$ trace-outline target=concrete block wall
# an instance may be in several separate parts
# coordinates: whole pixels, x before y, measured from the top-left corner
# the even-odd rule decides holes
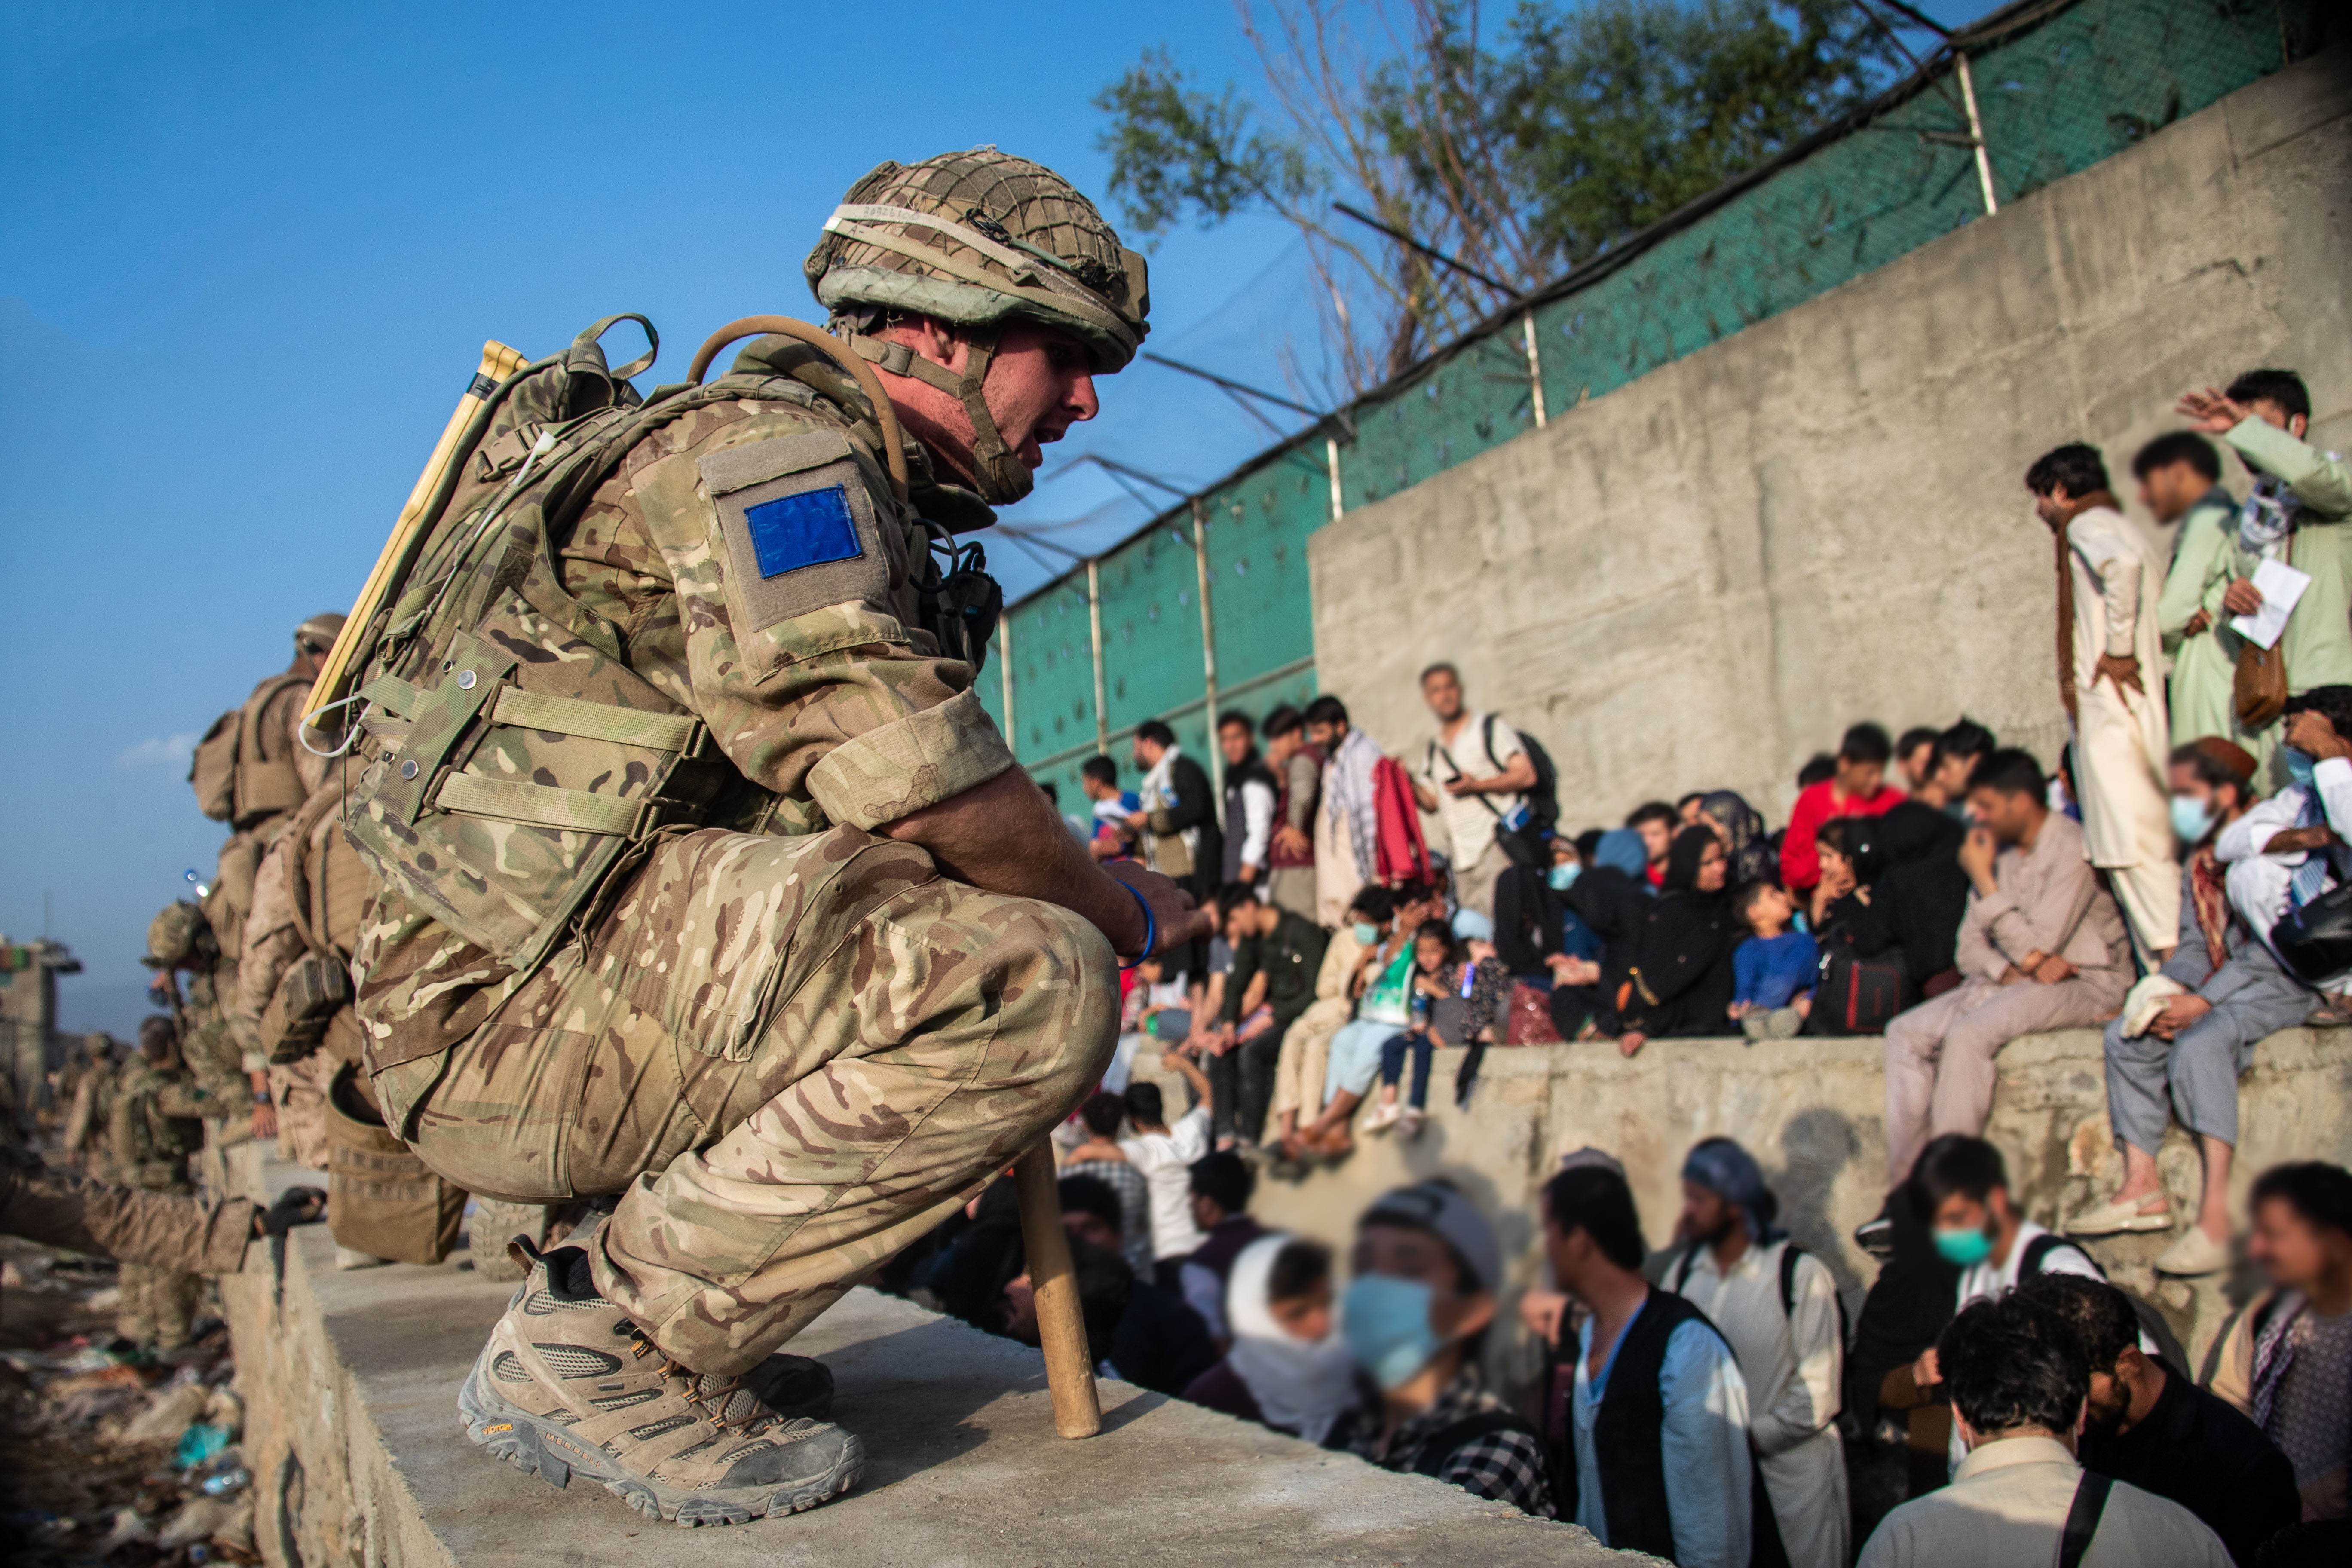
[[[1607,1039],[1551,1047],[1489,1048],[1468,1109],[1451,1103],[1459,1051],[1439,1052],[1432,1080],[1431,1121],[1417,1142],[1368,1136],[1349,1160],[1297,1181],[1262,1179],[1252,1207],[1265,1223],[1345,1247],[1356,1217],[1384,1190],[1434,1174],[1454,1180],[1497,1218],[1512,1293],[1543,1282],[1538,1193],[1564,1153],[1591,1145],[1624,1162],[1650,1246],[1667,1247],[1681,1205],[1679,1165],[1691,1146],[1707,1135],[1733,1136],[1756,1154],[1782,1205],[1782,1224],[1835,1272],[1854,1313],[1876,1268],[1850,1240],[1853,1229],[1877,1211],[1887,1190],[1880,1037],[1748,1044],[1739,1039],[1653,1040],[1629,1060]],[[2003,1049],[1987,1136],[2000,1147],[2030,1215],[2051,1227],[2102,1199],[2120,1179],[2121,1163],[2107,1121],[2100,1033],[2080,1029],[2023,1037]],[[2352,1028],[2286,1030],[2262,1042],[2241,1085],[2242,1142],[2231,1178],[2235,1203],[2264,1168],[2286,1159],[2321,1158],[2352,1165]],[[2149,1267],[2171,1238],[2162,1233],[2094,1242],[2089,1248],[2114,1279],[2158,1304],[2200,1364],[2247,1288],[2243,1279],[2159,1279]],[[2172,1127],[2158,1161],[2178,1215],[2192,1213],[2199,1174],[2193,1145]],[[1535,1378],[1538,1355],[1507,1310],[1493,1340],[1494,1371],[1509,1385]],[[1152,1062],[1138,1064],[1181,1106],[1180,1083]]]
[[[1558,763],[1568,826],[1612,822],[1642,799],[1731,786],[1776,821],[1785,817],[1798,765],[1857,719],[1946,724],[1964,711],[2053,763],[2063,735],[2053,667],[2053,548],[2021,483],[2032,458],[2070,439],[2098,444],[2121,486],[2137,447],[2168,428],[2177,395],[2260,364],[2297,367],[2312,384],[2320,442],[2352,447],[2352,53],[2340,47],[2243,89],[2121,153],[1785,313],[1759,323],[1314,533],[1309,542],[1319,680],[1391,753],[1417,752],[1429,727],[1413,677],[1430,658],[1456,660],[1475,706],[1502,712],[1545,741]]]

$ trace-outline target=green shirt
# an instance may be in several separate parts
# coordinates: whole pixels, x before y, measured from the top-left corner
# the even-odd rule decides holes
[[[2224,439],[2256,473],[2273,476],[2286,485],[2302,505],[2283,558],[2312,578],[2288,620],[2281,640],[2290,693],[2300,694],[2327,684],[2352,684],[2352,531],[2341,526],[2352,514],[2352,471],[2337,455],[2322,452],[2260,418],[2249,416],[2225,435]],[[2232,533],[2230,543],[2235,575],[2250,578],[2261,554],[2246,550]]]

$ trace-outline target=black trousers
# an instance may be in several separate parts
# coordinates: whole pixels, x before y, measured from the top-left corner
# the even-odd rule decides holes
[[[1260,1141],[1273,1095],[1282,1037],[1289,1022],[1279,1018],[1272,1027],[1255,1038],[1238,1045],[1223,1055],[1210,1058],[1205,1066],[1213,1094],[1212,1115],[1213,1131],[1217,1138],[1234,1137],[1253,1143]]]

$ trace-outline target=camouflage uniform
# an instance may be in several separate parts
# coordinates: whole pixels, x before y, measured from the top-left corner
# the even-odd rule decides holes
[[[506,412],[418,559],[415,580],[454,584],[403,601],[415,647],[374,666],[368,731],[385,742],[357,790],[353,835],[388,886],[363,922],[354,957],[367,1062],[388,1123],[434,1168],[475,1193],[533,1203],[620,1193],[616,1212],[584,1240],[594,1288],[673,1360],[703,1374],[743,1373],[1047,1131],[1099,1077],[1116,1037],[1117,967],[1105,937],[1066,910],[976,889],[876,829],[987,783],[1014,761],[972,689],[974,664],[943,653],[919,602],[931,533],[988,521],[981,499],[932,477],[923,447],[908,440],[908,502],[886,482],[877,423],[853,379],[809,347],[772,337],[740,353],[729,375],[646,430],[609,467],[577,517],[540,531],[496,487],[528,468],[533,437],[578,407],[551,395],[537,422]],[[876,171],[850,203],[920,180],[983,182],[950,210],[1083,249],[1097,367],[1118,368],[1141,335],[1141,266],[1058,178],[992,151]],[[520,691],[699,721],[684,742],[641,748],[580,742],[505,716]],[[835,311],[877,294],[825,294],[834,263],[960,245],[850,204],[809,268]],[[536,802],[570,814],[616,796],[667,816],[676,798],[698,801],[686,824],[611,839],[531,825]],[[855,528],[855,544],[819,561],[761,533],[753,510],[823,503]],[[469,566],[457,536],[496,514],[509,529]],[[508,799],[504,820],[448,805],[462,781],[467,801]],[[1024,272],[1003,297],[1066,299]],[[1018,480],[983,462],[982,484],[1008,498]],[[901,303],[960,321],[948,295]],[[847,330],[858,353],[887,363],[893,350]],[[1025,269],[1006,246],[935,219]],[[567,364],[586,363],[599,326],[575,344]]]
[[[239,1268],[257,1209],[251,1202],[238,1198],[214,1205],[184,1193],[143,1190],[49,1169],[37,1163],[0,1159],[0,1232],[48,1247],[119,1259],[126,1268],[215,1276]]]
[[[125,1185],[145,1193],[175,1194],[193,1203],[194,1187],[188,1173],[188,1158],[202,1147],[204,1119],[216,1112],[214,1101],[185,1069],[158,1065],[142,1054],[126,1064],[119,1076],[112,1107],[111,1141],[115,1168]],[[121,1338],[167,1350],[185,1346],[202,1283],[200,1277],[184,1269],[126,1261],[121,1270],[118,1331]]]
[[[148,953],[141,962],[166,975],[187,974],[184,985],[174,979],[170,989],[180,1058],[206,1094],[212,1142],[225,1146],[248,1140],[253,1097],[241,1050],[235,1039],[226,1004],[236,984],[236,964],[223,954],[210,921],[197,906],[184,901],[166,906],[150,924]]]

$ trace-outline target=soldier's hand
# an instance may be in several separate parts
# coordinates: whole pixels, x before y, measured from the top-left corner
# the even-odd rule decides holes
[[[1107,863],[1102,869],[1137,893],[1150,908],[1156,932],[1152,952],[1161,952],[1206,939],[1216,933],[1213,911],[1198,909],[1192,895],[1180,889],[1167,878],[1132,862]],[[1114,948],[1124,962],[1150,955],[1138,951],[1145,937],[1139,919],[1135,929],[1122,938],[1112,932]]]

